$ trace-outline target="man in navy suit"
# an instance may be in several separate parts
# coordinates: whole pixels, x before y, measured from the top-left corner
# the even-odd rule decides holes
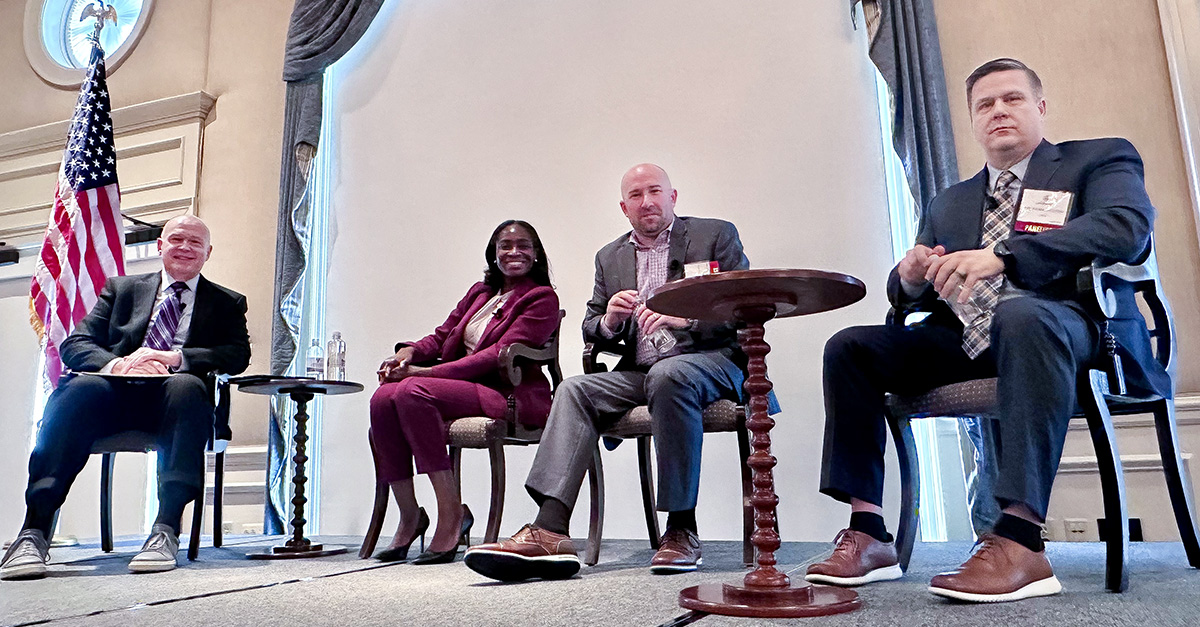
[[[894,306],[930,310],[930,317],[915,325],[858,327],[842,330],[827,343],[824,360],[826,427],[821,492],[851,505],[850,526],[839,534],[833,556],[808,568],[806,580],[837,585],[858,585],[902,576],[895,548],[881,516],[885,430],[883,407],[885,393],[915,394],[942,385],[977,378],[998,377],[999,460],[994,496],[1002,512],[991,533],[984,533],[975,552],[958,570],[936,576],[929,587],[934,594],[969,601],[1002,601],[1054,594],[1062,590],[1045,556],[1041,533],[1075,398],[1077,372],[1099,361],[1106,337],[1115,339],[1129,387],[1170,396],[1171,378],[1152,357],[1147,329],[1130,291],[1118,293],[1118,315],[1108,324],[1097,320],[1075,296],[1076,272],[1092,263],[1137,262],[1147,253],[1154,217],[1137,151],[1123,138],[1050,143],[1042,139],[1046,106],[1039,77],[1020,61],[999,58],[976,69],[965,82],[973,130],[988,159],[984,170],[936,195],[926,213],[915,245],[891,273],[887,292]]]
[[[158,242],[163,272],[108,279],[95,306],[60,347],[63,363],[70,369],[48,400],[36,446],[30,456],[25,520],[20,534],[0,563],[0,579],[27,579],[45,576],[49,538],[54,518],[78,472],[85,466],[94,441],[123,431],[138,430],[157,433],[159,510],[149,538],[128,567],[135,572],[154,572],[174,569],[183,508],[201,496],[204,487],[205,447],[214,430],[214,395],[205,378],[213,371],[236,375],[248,367],[250,352],[244,296],[208,281],[199,273],[212,251],[209,228],[195,216],[181,216],[168,221]]]

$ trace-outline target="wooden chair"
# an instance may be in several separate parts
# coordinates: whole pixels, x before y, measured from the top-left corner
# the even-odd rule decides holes
[[[1128,582],[1129,525],[1121,463],[1116,444],[1112,415],[1153,414],[1166,481],[1175,516],[1190,565],[1200,569],[1200,549],[1195,512],[1180,451],[1173,399],[1156,395],[1139,397],[1112,391],[1106,370],[1099,364],[1080,372],[1077,384],[1081,413],[1074,416],[1086,418],[1096,452],[1108,530],[1106,541],[1106,588],[1117,593],[1126,590]],[[910,420],[934,416],[973,416],[994,417],[996,404],[996,379],[982,379],[939,387],[917,396],[887,396],[886,415],[898,452],[902,490],[900,519],[895,540],[902,568],[906,570],[919,526],[918,512],[919,494],[918,464]],[[1085,267],[1079,274],[1080,292],[1094,296],[1099,311],[1107,318],[1115,314],[1114,284],[1131,284],[1148,307],[1154,325],[1150,332],[1156,357],[1174,379],[1176,348],[1172,318],[1158,275],[1155,251],[1151,243],[1146,260],[1138,265],[1121,264]],[[901,325],[908,312],[892,311],[888,319]]]
[[[463,449],[483,449],[489,452],[491,472],[491,495],[488,519],[484,537],[484,542],[495,542],[498,538],[503,511],[506,476],[504,446],[527,446],[539,443],[542,429],[529,429],[517,421],[515,400],[510,394],[505,418],[497,419],[484,416],[459,418],[450,423],[448,431],[448,443],[455,478],[461,494],[461,453]],[[559,362],[558,330],[543,348],[534,348],[518,343],[505,346],[498,355],[499,370],[502,378],[514,387],[520,384],[522,375],[521,364],[530,362],[546,368],[550,377],[552,390],[556,389],[562,378]],[[388,484],[377,479],[372,517],[359,552],[360,559],[367,559],[373,554],[383,525],[390,496]],[[379,466],[372,436],[369,431],[370,444],[377,470]],[[559,316],[560,323],[566,312],[560,309]]]
[[[651,418],[647,406],[639,406],[629,411],[601,434],[603,438],[636,440],[644,515],[651,547],[657,551],[661,535],[657,513],[651,445]],[[754,548],[750,541],[750,535],[753,531],[754,511],[749,499],[753,491],[750,471],[746,461],[750,453],[750,448],[744,407],[728,400],[720,400],[704,409],[703,418],[704,433],[733,432],[737,433],[743,500],[743,561],[746,566],[753,566]],[[585,556],[585,564],[595,565],[599,558],[604,512],[603,485],[603,470],[598,447],[592,467],[592,504],[589,536]],[[585,345],[583,363],[585,373],[605,372],[608,368],[597,360],[598,355],[604,352],[591,343]]]
[[[112,486],[116,454],[120,452],[147,453],[157,450],[156,434],[142,431],[130,430],[97,440],[91,448],[91,454],[102,454],[100,488],[101,545],[103,552],[112,552],[114,548],[112,526]],[[223,543],[222,520],[225,451],[232,436],[229,426],[230,401],[227,377],[213,373],[209,375],[213,382],[212,386],[216,395],[215,404],[214,431],[208,442],[207,451],[215,455],[214,476],[214,498],[213,547],[221,547]],[[193,504],[193,514],[187,555],[189,560],[195,561],[198,555],[205,505],[205,496],[203,492]]]

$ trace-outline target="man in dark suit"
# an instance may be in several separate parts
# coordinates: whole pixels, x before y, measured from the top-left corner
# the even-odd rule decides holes
[[[704,406],[723,398],[740,399],[746,359],[737,347],[735,330],[731,325],[707,323],[659,314],[643,306],[646,298],[667,281],[682,278],[686,267],[718,265],[721,272],[749,268],[734,224],[720,220],[674,216],[677,194],[663,168],[645,163],[630,169],[621,180],[622,210],[634,228],[597,252],[594,290],[583,321],[584,340],[622,356],[614,372],[586,374],[567,379],[559,387],[525,487],[539,504],[538,517],[509,540],[470,548],[465,563],[481,574],[502,580],[571,577],[581,565],[568,534],[569,518],[601,432],[633,407],[648,404],[657,456],[659,510],[669,512],[666,530],[650,566],[653,573],[694,571],[702,558],[695,517],[703,433],[701,414]]]
[[[840,533],[832,557],[808,568],[807,580],[848,586],[901,577],[896,551],[881,516],[885,430],[883,407],[885,393],[913,394],[953,382],[994,376],[998,378],[999,476],[993,492],[1002,513],[991,533],[983,534],[973,555],[957,570],[934,577],[930,592],[966,601],[1002,601],[1054,594],[1062,590],[1045,556],[1041,533],[1075,398],[1077,372],[1099,361],[1107,336],[1115,339],[1129,386],[1136,389],[1171,395],[1171,379],[1152,357],[1147,330],[1130,290],[1118,293],[1118,318],[1105,326],[1075,296],[1075,275],[1088,263],[1138,262],[1147,252],[1155,213],[1144,186],[1142,159],[1126,139],[1105,139],[1051,143],[1042,139],[1046,106],[1039,77],[1018,60],[999,58],[976,69],[967,80],[967,96],[975,137],[987,154],[987,166],[974,177],[950,187],[931,201],[915,245],[891,273],[887,291],[894,306],[932,311],[926,321],[906,328],[887,326],[848,328],[827,343],[824,360],[826,428],[821,492],[851,504],[851,525]]]
[[[25,520],[21,533],[0,563],[0,579],[39,578],[47,574],[48,540],[55,515],[96,440],[126,430],[157,432],[159,510],[149,538],[128,567],[135,572],[154,572],[174,569],[183,508],[203,494],[205,466],[205,447],[214,430],[214,395],[205,378],[213,371],[234,375],[246,369],[250,356],[245,297],[205,279],[199,273],[211,253],[210,232],[203,222],[194,216],[181,216],[168,221],[157,244],[164,264],[162,273],[109,278],[95,306],[60,347],[63,363],[70,369],[48,400],[37,442],[30,458]]]

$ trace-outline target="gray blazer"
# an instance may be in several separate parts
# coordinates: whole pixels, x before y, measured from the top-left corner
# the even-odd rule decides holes
[[[637,288],[635,247],[630,240],[631,232],[627,232],[602,248],[595,256],[596,271],[593,294],[587,305],[582,328],[585,342],[595,343],[599,348],[622,355],[616,369],[632,369],[636,367],[636,329],[631,320],[626,320],[610,340],[601,335],[599,325],[611,297],[619,291]],[[721,271],[744,270],[750,268],[736,228],[731,222],[715,219],[676,216],[672,229],[669,254],[668,281],[682,278],[684,264],[702,261],[717,261]],[[674,330],[678,345],[684,353],[712,351],[723,351],[744,369],[745,357],[737,347],[736,328],[731,324],[700,322],[694,330]]]

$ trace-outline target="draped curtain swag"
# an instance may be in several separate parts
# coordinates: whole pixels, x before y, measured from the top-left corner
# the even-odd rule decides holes
[[[917,210],[922,214],[935,194],[958,181],[959,177],[943,64],[932,0],[861,0],[869,38],[869,55],[887,84],[893,99],[893,145],[904,167]],[[852,10],[859,0],[851,0]]]
[[[378,13],[384,0],[296,0],[291,16],[284,54],[283,80],[287,82],[281,168],[280,196],[277,230],[276,275],[273,309],[271,356],[271,374],[285,374],[294,359],[302,311],[300,299],[307,260],[309,204],[307,195],[308,169],[317,148],[322,120],[322,80],[325,69],[340,58],[358,42]],[[288,430],[287,417],[281,414],[283,403],[273,401],[268,439],[268,469],[264,532],[270,534],[284,533],[287,514],[285,475]]]

